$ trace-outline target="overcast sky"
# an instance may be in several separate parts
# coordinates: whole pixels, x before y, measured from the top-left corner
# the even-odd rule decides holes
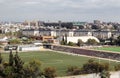
[[[104,21],[116,21],[116,22],[120,21],[120,0],[0,0],[0,21],[17,21],[32,20],[51,21],[56,21],[60,20],[65,21],[92,21],[92,20],[96,19]]]

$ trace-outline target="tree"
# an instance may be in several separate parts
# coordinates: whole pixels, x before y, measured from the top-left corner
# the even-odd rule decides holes
[[[100,29],[102,28],[98,25],[92,25],[92,29]]]
[[[116,44],[120,46],[120,36],[118,36],[116,42]]]
[[[80,39],[78,39],[78,41],[77,45],[80,46],[84,44],[84,42]]]
[[[0,78],[4,78],[5,76],[4,72],[3,74],[4,68],[4,67],[1,63],[0,66]]]
[[[76,66],[71,66],[67,68],[67,75],[79,75],[81,72],[80,68],[79,68]]]
[[[13,39],[9,41],[11,45],[12,44],[20,44],[22,42],[18,39]]]
[[[3,60],[1,54],[0,52],[0,54],[0,63],[1,65]]]
[[[63,35],[62,40],[60,43],[62,45],[66,45],[67,44],[64,38],[65,38]]]
[[[76,44],[72,42],[69,42],[68,45],[70,46],[74,46]]]
[[[99,74],[100,78],[110,78],[110,73],[107,71],[103,70],[100,74],[100,76]]]
[[[12,36],[13,35],[11,31],[4,34],[7,36]]]
[[[51,67],[48,67],[44,69],[44,74],[45,78],[55,78],[56,76],[56,70],[55,69]]]
[[[24,68],[25,74],[25,78],[34,78],[41,77],[42,76],[43,78],[42,72],[40,68],[41,64],[40,61],[36,60],[33,60],[28,63],[30,64],[26,64],[28,65]]]
[[[102,70],[108,71],[109,69],[109,64],[105,63],[101,64],[97,62],[94,61],[94,60],[90,60],[82,66],[82,72],[86,74],[94,73],[98,73],[104,71]]]
[[[65,41],[64,39],[66,45],[67,43],[67,34],[65,34]]]
[[[23,78],[24,77],[23,64],[24,64],[20,57],[18,56],[18,52],[16,52],[14,59],[14,69],[15,77],[18,78]]]
[[[19,37],[21,37],[23,35],[21,31],[16,31],[18,32],[14,32],[14,36]]]
[[[84,29],[84,25],[80,25],[79,28],[80,29]]]
[[[4,68],[3,63],[2,65],[2,60],[3,60],[0,52],[0,77],[1,78],[1,76],[4,76],[3,72]]]
[[[94,39],[88,39],[88,41],[86,43],[89,45],[95,45],[99,43]]]
[[[12,50],[10,50],[9,59],[9,66],[13,66],[14,60],[13,53],[12,55]]]
[[[45,78],[44,74],[43,73],[40,68],[41,64],[40,61],[36,60],[31,61],[25,66],[23,61],[21,59],[18,54],[18,52],[16,52],[15,56],[13,56],[12,51],[11,49],[9,56],[9,62],[8,63],[6,62],[2,62],[2,61],[1,59],[0,70],[0,78]],[[54,76],[53,73],[55,72],[51,73],[52,75],[50,76]],[[1,54],[0,56],[1,58]]]
[[[118,64],[114,66],[115,71],[119,71],[120,69],[120,64]]]

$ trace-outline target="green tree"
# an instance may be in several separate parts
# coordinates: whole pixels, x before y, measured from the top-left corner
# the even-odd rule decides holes
[[[120,64],[118,64],[114,66],[115,71],[119,71],[120,69]]]
[[[95,62],[94,60],[90,60],[81,67],[83,68],[81,68],[83,73],[87,74],[92,73],[98,73],[104,71],[102,70],[108,71],[109,69],[109,64],[105,63],[100,64],[99,62]]]
[[[69,42],[68,45],[70,46],[74,46],[76,44],[72,42]]]
[[[95,45],[99,43],[94,39],[88,39],[88,41],[86,43],[89,45]]]
[[[110,78],[110,73],[107,71],[103,70],[100,74],[100,78]]]
[[[16,31],[18,32],[14,32],[14,36],[17,37],[22,37],[22,35],[23,35],[21,31]]]
[[[116,42],[116,44],[120,46],[120,36],[118,36]]]
[[[62,39],[60,43],[62,45],[67,45],[67,35],[63,36],[62,35]]]
[[[11,45],[12,44],[20,44],[22,42],[18,39],[13,39],[9,41]]]
[[[5,76],[4,72],[3,74],[4,68],[3,64],[0,64],[0,78],[4,78]]]
[[[3,59],[0,52],[0,64],[2,64]]]
[[[80,46],[84,44],[84,42],[80,39],[78,39],[77,45]]]
[[[4,34],[7,36],[12,36],[13,35],[11,31]]]
[[[12,66],[7,66],[5,67],[4,68],[3,73],[5,78],[14,78],[14,74],[13,71],[14,71]]]
[[[44,69],[44,74],[45,78],[55,78],[56,76],[56,70],[55,69],[51,67],[48,67]]]
[[[81,72],[80,68],[79,68],[76,66],[71,66],[67,68],[67,75],[79,75]]]
[[[2,61],[3,61],[1,54],[0,52],[0,78],[5,77],[5,74],[3,73],[4,69],[4,66]]]
[[[24,69],[25,74],[25,78],[37,78],[42,76],[43,78],[42,72],[40,68],[41,64],[39,60],[32,60],[31,63],[30,61],[28,65],[27,63],[27,65]]]
[[[62,37],[62,41],[60,43],[61,45],[65,45],[65,40],[63,35]]]
[[[14,68],[15,78],[23,78],[24,76],[23,65],[24,63],[18,55],[18,52],[16,52],[14,59]]]
[[[10,50],[9,59],[9,66],[13,66],[14,62],[14,58],[12,52],[12,50]]]
[[[0,70],[0,78],[45,78],[44,74],[43,73],[40,68],[41,64],[40,61],[36,60],[31,61],[25,66],[23,61],[21,59],[18,54],[18,52],[16,52],[15,56],[13,56],[12,51],[11,49],[9,56],[9,62],[8,63],[6,62],[2,62],[2,61],[1,59]],[[1,54],[0,56],[1,58]]]

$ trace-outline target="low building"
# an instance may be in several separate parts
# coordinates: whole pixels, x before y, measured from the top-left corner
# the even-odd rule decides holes
[[[3,45],[3,46],[8,44],[8,38],[6,37],[0,39],[0,44]]]
[[[42,41],[45,42],[53,42],[54,41],[54,37],[52,36],[42,36]]]
[[[43,45],[41,44],[38,45],[34,44],[36,45],[30,44],[32,45],[22,45],[18,46],[17,50],[20,51],[39,51],[43,50]]]

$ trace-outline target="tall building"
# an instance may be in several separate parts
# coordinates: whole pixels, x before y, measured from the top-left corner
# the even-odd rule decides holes
[[[35,21],[27,21],[23,22],[23,25],[27,26],[25,25],[36,27],[34,28],[39,28],[39,26],[43,26],[43,22],[34,20]]]
[[[29,25],[30,27],[30,22],[26,20],[22,23],[24,26]]]

